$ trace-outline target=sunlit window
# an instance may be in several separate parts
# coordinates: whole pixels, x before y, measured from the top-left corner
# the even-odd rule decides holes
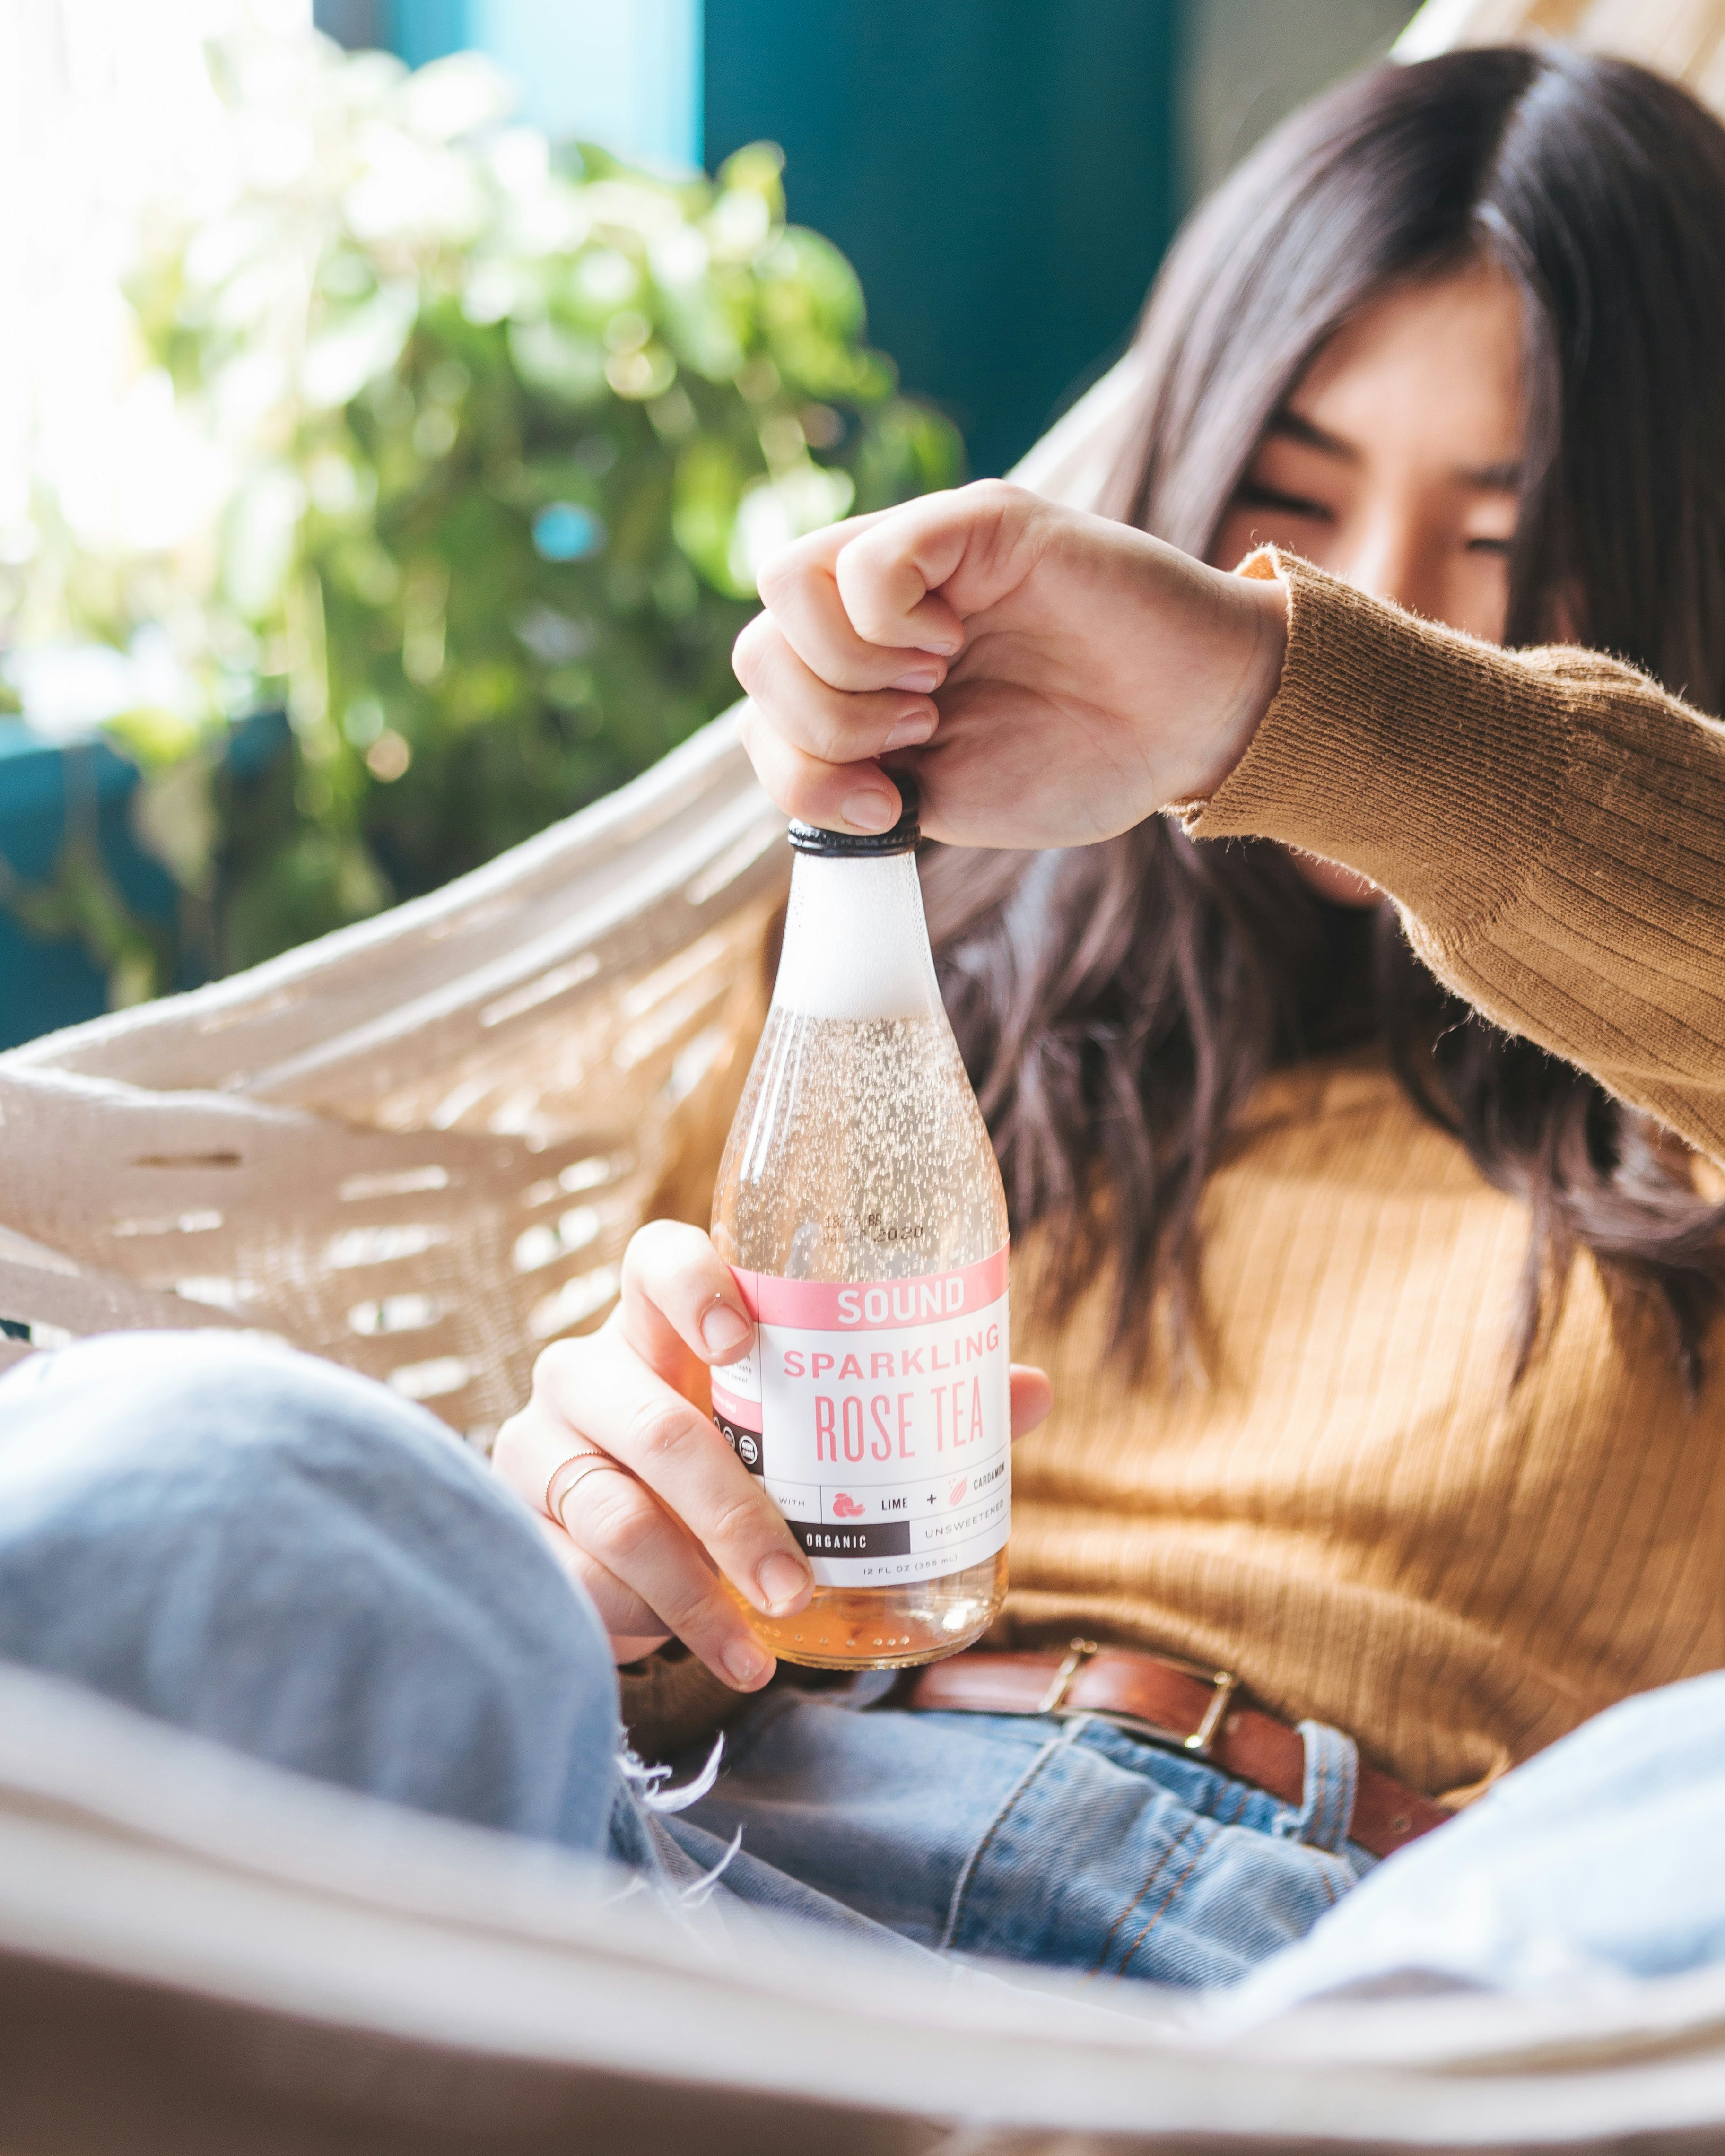
[[[90,547],[110,558],[175,547],[200,530],[223,482],[208,442],[182,424],[165,373],[145,362],[123,290],[142,204],[157,200],[211,204],[232,190],[235,142],[211,75],[209,41],[234,36],[260,44],[310,23],[307,0],[18,0],[0,13],[0,275],[13,300],[7,336],[0,339],[0,570],[38,562],[7,641],[25,647],[54,636],[57,580],[41,575],[42,560]],[[140,685],[116,654],[85,651],[77,660],[28,667],[28,707],[39,730],[75,728],[137,700]],[[174,701],[174,675],[146,645],[137,655],[152,702]]]

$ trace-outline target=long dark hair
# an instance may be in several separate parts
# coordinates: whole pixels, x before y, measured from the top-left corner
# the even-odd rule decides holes
[[[1506,641],[1522,645],[1564,638],[1623,655],[1709,712],[1725,703],[1725,131],[1681,89],[1631,64],[1553,51],[1479,49],[1367,73],[1286,122],[1192,220],[1163,265],[1139,331],[1148,376],[1142,459],[1111,509],[1206,557],[1262,435],[1317,350],[1343,321],[1388,290],[1486,257],[1507,268],[1525,295],[1527,434]],[[1512,1348],[1517,1378],[1553,1320],[1577,1249],[1593,1252],[1609,1289],[1654,1296],[1692,1392],[1725,1283],[1725,1214],[1696,1194],[1685,1155],[1583,1073],[1480,1020],[1415,961],[1388,905],[1350,922],[1311,893],[1278,848],[1195,844],[1162,818],[1100,845],[1031,855],[931,851],[924,878],[946,1002],[999,1152],[1016,1227],[1064,1217],[1070,1233],[1042,1292],[1057,1312],[1102,1261],[1112,1260],[1115,1347],[1141,1359],[1162,1293],[1177,1349],[1192,1353],[1196,1209],[1233,1115],[1269,1068],[1344,1041],[1377,1037],[1419,1110],[1458,1136],[1487,1180],[1527,1202],[1532,1229]]]

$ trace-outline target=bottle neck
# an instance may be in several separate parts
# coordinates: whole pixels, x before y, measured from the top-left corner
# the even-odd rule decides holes
[[[934,1015],[942,1010],[913,853],[874,858],[832,857],[799,853],[793,868],[784,940],[773,1000],[774,1007],[817,1018],[855,1020]]]

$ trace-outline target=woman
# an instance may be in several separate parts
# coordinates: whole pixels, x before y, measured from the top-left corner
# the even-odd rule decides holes
[[[1324,742],[1289,725],[1274,787],[1260,719],[1281,670],[1286,607],[1277,581],[1190,578],[1194,611],[1230,608],[1240,636],[1195,644],[1133,539],[982,491],[805,541],[765,579],[768,611],[739,644],[752,753],[782,806],[818,820],[881,829],[897,804],[870,752],[906,759],[922,781],[926,829],[961,843],[930,864],[927,887],[948,1004],[1003,1158],[1019,1245],[1019,1348],[1050,1368],[1056,1419],[1018,1452],[1008,1642],[1056,1650],[1081,1633],[1237,1671],[1261,1702],[1344,1730],[1412,1788],[1455,1800],[1625,1694],[1725,1661],[1725,1614],[1714,1563],[1720,1397],[1704,1366],[1719,1295],[1721,1216],[1671,1131],[1705,1145],[1715,1127],[1656,1063],[1686,1060],[1647,974],[1707,965],[1668,851],[1712,844],[1604,777],[1576,818],[1610,816],[1644,915],[1663,888],[1674,912],[1630,953],[1595,889],[1563,908],[1543,888],[1505,950],[1467,947],[1551,845],[1557,773],[1497,716],[1510,689],[1479,656],[1414,693],[1452,654],[1322,601],[1311,694],[1334,696],[1333,667],[1377,651],[1386,710]],[[1573,639],[1624,654],[1710,710],[1725,701],[1725,395],[1714,357],[1725,319],[1725,137],[1682,93],[1629,67],[1554,55],[1486,51],[1367,77],[1296,120],[1224,189],[1175,249],[1144,321],[1145,449],[1120,498],[1134,521],[1224,569],[1271,539],[1363,588],[1497,644]],[[691,1572],[680,1633],[719,1666],[746,1636]],[[589,1474],[568,1507],[579,1546],[604,1536],[615,1478]],[[567,1436],[552,1421],[529,1465],[513,1431],[502,1463],[537,1498]],[[575,1409],[581,1435],[640,1465],[626,1433]],[[1600,1004],[1621,1037],[1589,1034],[1553,1001]],[[1579,853],[1551,870],[1559,892],[1609,866]],[[1191,836],[1153,809],[1214,795]],[[1529,678],[1553,690],[1588,663],[1551,659]],[[1443,773],[1435,793],[1410,788],[1396,752]],[[1477,744],[1458,726],[1461,697],[1486,704]],[[1551,723],[1579,741],[1583,721],[1560,700]]]
[[[742,1830],[749,1892],[792,1906],[817,1892],[925,1945],[1192,1983],[1230,1979],[1301,1934],[1398,1837],[1368,1839],[1354,1798],[1455,1803],[1619,1699],[1725,1662],[1717,1379],[1709,1370],[1724,1226],[1688,1148],[1725,1153],[1725,763],[1717,733],[1636,673],[1578,651],[1516,659],[1440,634],[1370,594],[1499,644],[1564,639],[1622,653],[1707,710],[1725,700],[1724,134],[1680,92],[1631,68],[1539,54],[1480,52],[1366,77],[1289,125],[1221,193],[1175,249],[1145,321],[1145,449],[1120,523],[985,485],[815,536],[774,564],[737,665],[754,704],[746,737],[771,792],[814,821],[883,829],[898,808],[882,754],[914,764],[940,855],[927,880],[948,1003],[1004,1158],[1024,1271],[1019,1339],[1050,1365],[1055,1417],[1020,1453],[1004,1640],[1057,1661],[1074,1634],[1239,1674],[1263,1720],[1305,1740],[1293,1786],[1156,1747],[1104,1721],[928,1710],[865,1685],[843,1705],[780,1686],[732,1731],[732,1768],[691,1815],[716,1837]],[[703,1417],[704,1373],[747,1341],[737,1289],[702,1235],[662,1224],[630,1246],[620,1310],[598,1336],[552,1349],[497,1457],[627,1662],[672,1633],[740,1691],[773,1674],[714,1577],[781,1613],[809,1592],[801,1553]],[[102,1682],[70,1648],[55,1663],[21,1625],[0,1648]],[[1020,1430],[1047,1413],[1048,1381],[1028,1368],[1014,1382]],[[223,1732],[305,1765],[295,1737]],[[326,1742],[314,1769],[378,1784]],[[352,1719],[352,1625],[334,1642]],[[1231,566],[1266,538],[1322,566],[1271,556]],[[53,1501],[77,1513],[75,1463]]]

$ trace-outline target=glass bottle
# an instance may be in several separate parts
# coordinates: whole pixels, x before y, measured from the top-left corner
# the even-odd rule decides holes
[[[994,1152],[938,994],[916,868],[916,801],[911,782],[896,773],[905,810],[891,832],[865,838],[791,824],[796,856],[776,993],[719,1170],[711,1233],[757,1323],[750,1354],[713,1373],[714,1419],[745,1465],[762,1480],[812,1563],[817,1585],[801,1614],[775,1620],[740,1603],[760,1641],[782,1659],[831,1669],[896,1666],[933,1660],[970,1645],[991,1622],[1005,1594],[1010,1484],[1006,1206]]]

